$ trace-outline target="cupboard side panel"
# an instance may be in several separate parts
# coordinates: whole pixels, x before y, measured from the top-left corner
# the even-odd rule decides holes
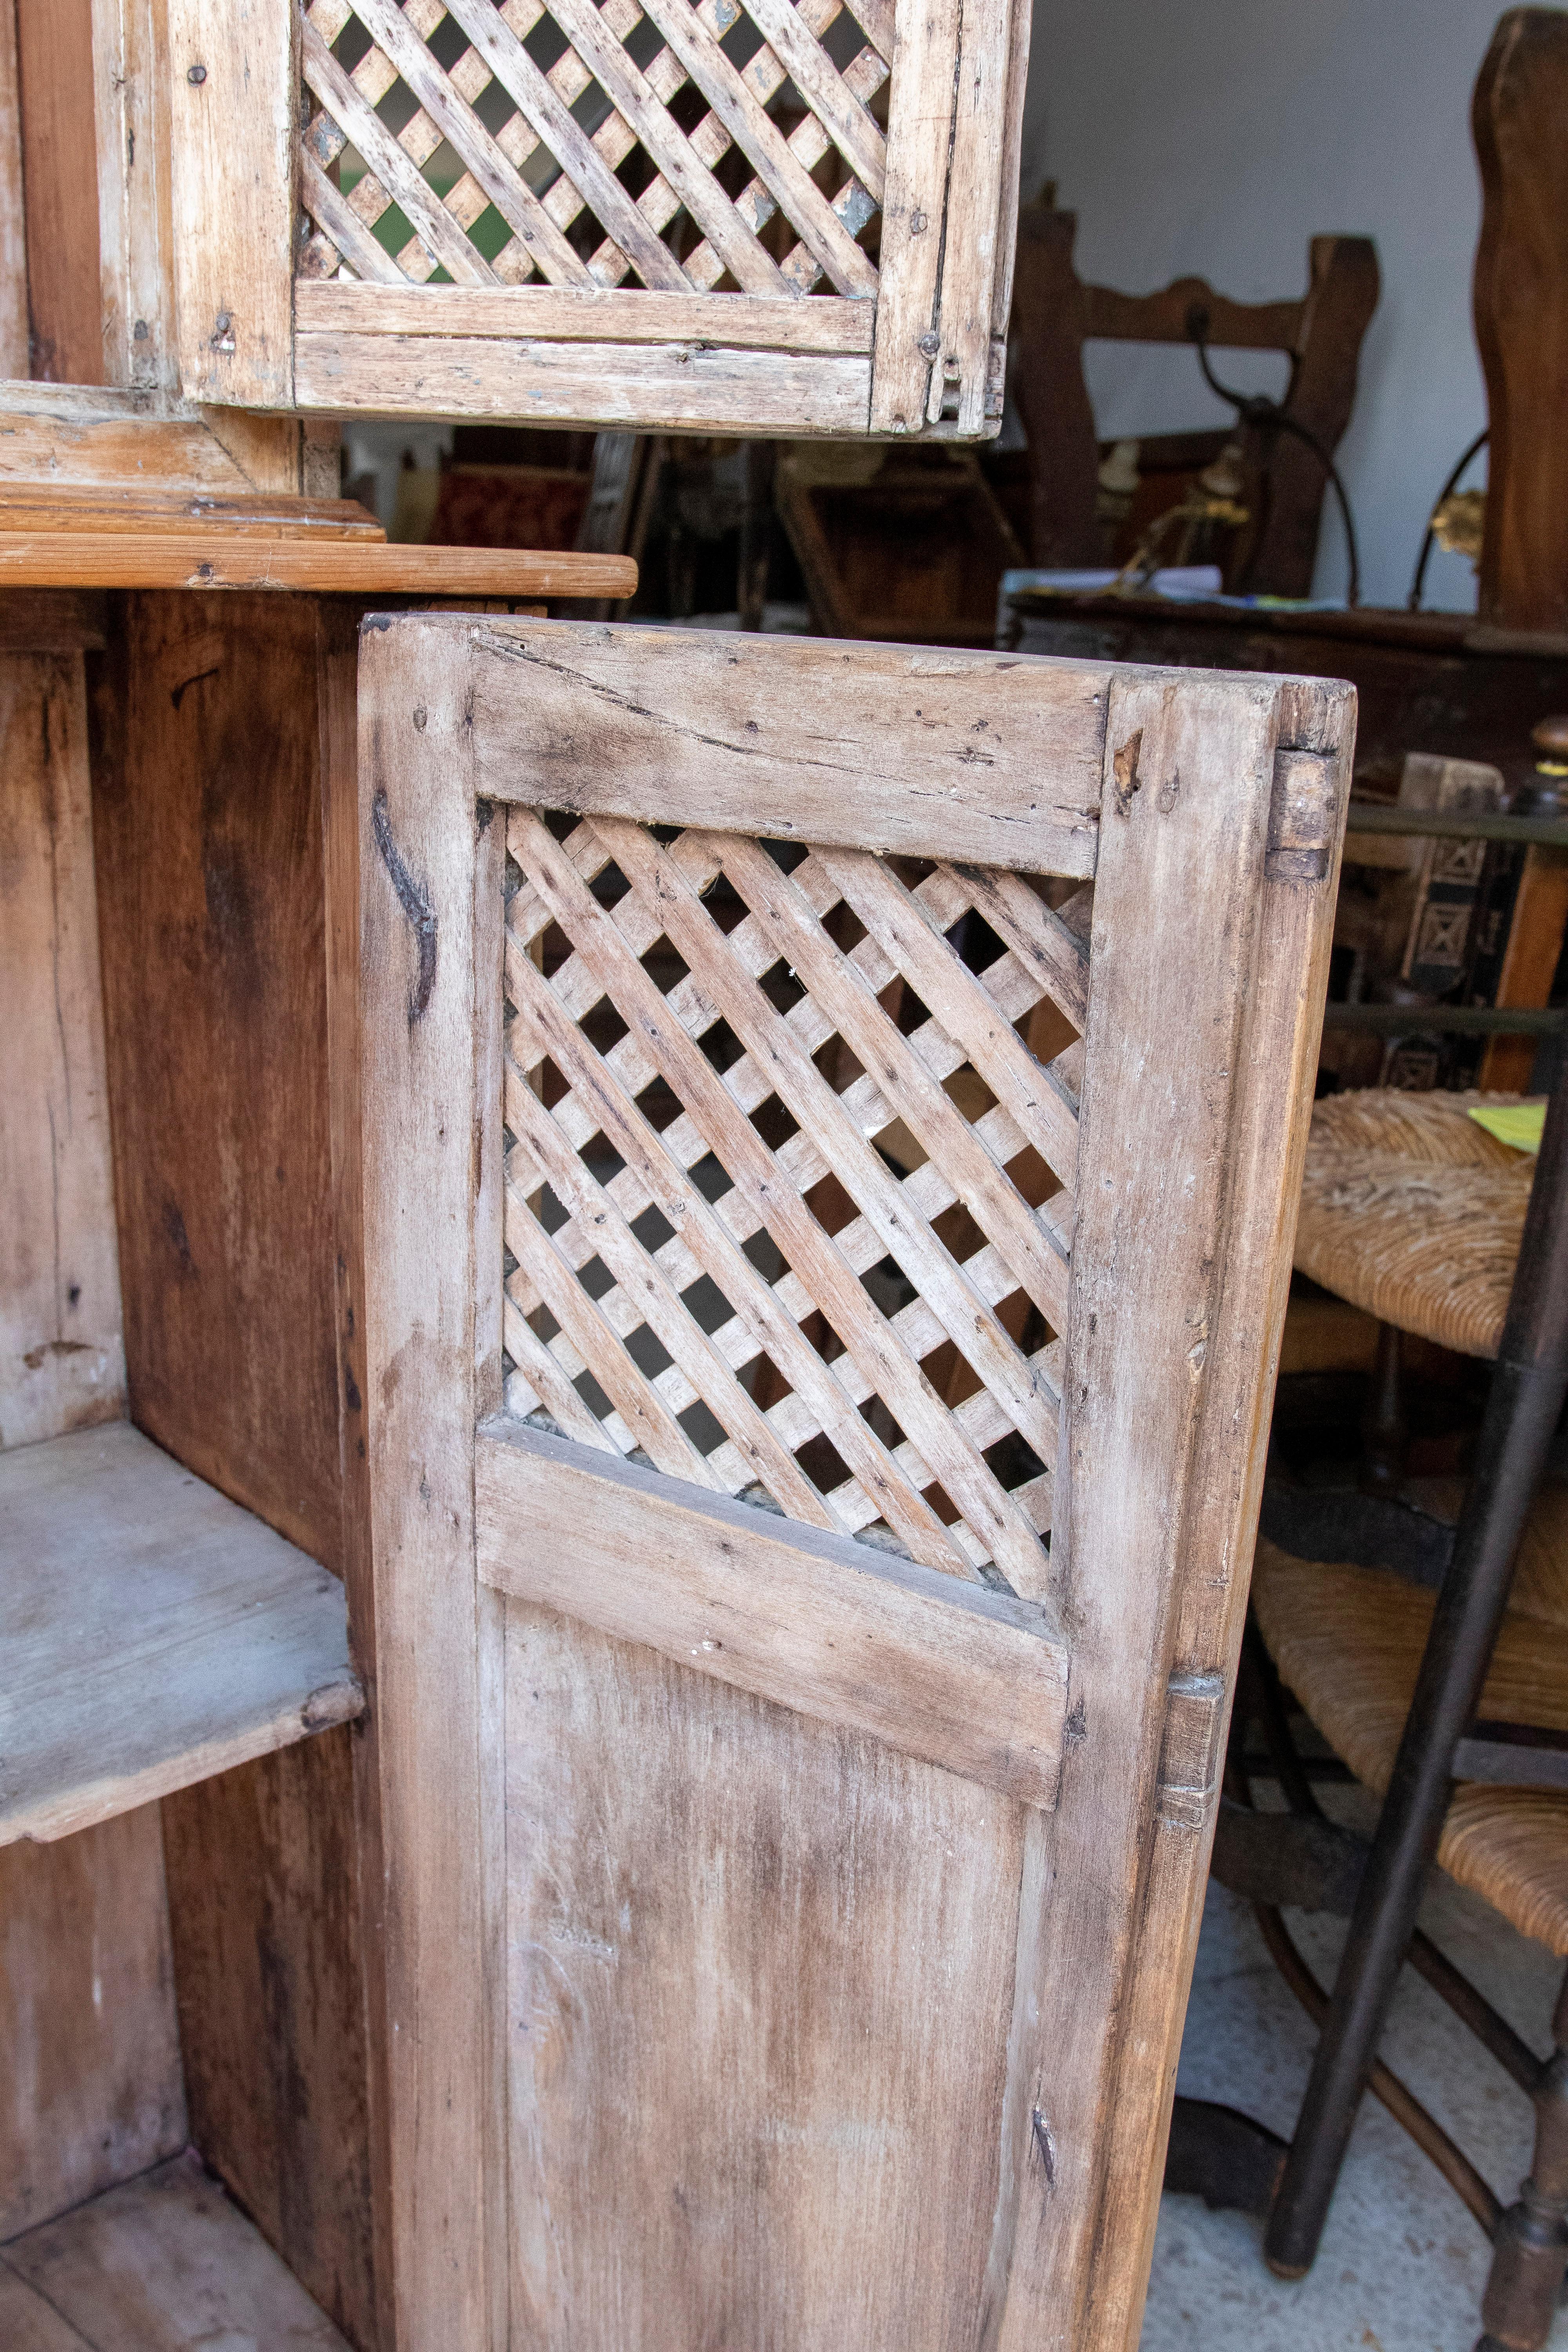
[[[1005,2062],[999,2023],[1010,2009],[1024,1808],[961,1778],[738,1691],[544,1609],[507,1603],[508,1997],[513,2339],[565,2352],[686,2352],[700,2342],[739,2352],[878,2352],[977,2345],[996,2175]]]

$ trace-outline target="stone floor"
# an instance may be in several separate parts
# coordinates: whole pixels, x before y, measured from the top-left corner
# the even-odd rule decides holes
[[[1489,2250],[1474,2221],[1445,2181],[1373,2100],[1362,2108],[1314,2271],[1298,2284],[1275,2280],[1262,2263],[1260,2225],[1233,2213],[1211,2213],[1194,2197],[1167,2197],[1162,2205],[1142,2352],[1472,2352]],[[1210,1887],[1181,2061],[1178,2087],[1188,2095],[1233,2104],[1288,2137],[1304,2087],[1313,2043],[1311,2028],[1268,1958],[1249,1908],[1215,1885]],[[1382,2054],[1459,2142],[1507,2203],[1530,2161],[1530,2103],[1423,1982],[1405,1970]],[[1537,2049],[1543,2052],[1562,1963],[1512,1932],[1487,1906],[1436,1879],[1422,1916],[1428,1932]],[[1344,1924],[1289,1914],[1295,1937],[1323,1983],[1331,1980]],[[1560,2315],[1552,2344],[1568,2348],[1568,2313]]]

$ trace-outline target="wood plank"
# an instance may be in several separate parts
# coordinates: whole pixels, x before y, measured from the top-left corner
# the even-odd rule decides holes
[[[103,650],[107,635],[106,598],[100,592],[15,590],[0,593],[0,654],[72,653]]]
[[[22,371],[46,382],[90,385],[105,382],[94,106],[92,0],[16,0],[31,368]]]
[[[628,595],[636,590],[637,567],[626,558],[575,553],[392,545],[349,537],[312,540],[193,532],[187,535],[34,531],[0,531],[0,585],[94,586],[125,589],[301,590],[368,595],[400,593],[527,599],[555,595]]]
[[[376,1975],[365,1937],[363,1865],[357,1848],[353,1744],[361,1734],[345,1726],[165,1798],[163,1809],[176,1991],[192,2139],[310,2294],[356,2345],[375,2346],[377,2336],[366,2019],[367,1992]]]
[[[335,498],[313,499],[237,490],[226,493],[132,480],[111,485],[6,481],[0,476],[0,531],[178,533],[184,537],[209,531],[226,536],[384,542],[386,535],[375,518],[356,501]]]
[[[154,1803],[50,1845],[21,1842],[0,1849],[0,2241],[11,2238],[174,2154],[185,2143],[187,2120],[176,2015],[159,1808]]]
[[[27,303],[26,218],[23,166],[23,139],[16,11],[14,7],[0,11],[0,378],[26,378],[30,373]]]
[[[7,2246],[4,2262],[80,2335],[65,2338],[124,2352],[197,2352],[197,2347],[266,2347],[279,2352],[350,2352],[346,2341],[191,2153],[178,2158]]]
[[[994,1791],[516,1601],[506,1614],[512,2326],[548,2352],[684,2352],[704,2341],[890,2351],[974,2342],[996,2173],[1003,2051],[995,2022],[1009,2002],[1023,1812]]]
[[[942,233],[954,110],[960,10],[957,0],[930,0],[930,5],[897,10],[869,422],[873,433],[919,433],[924,422],[939,346],[935,333]]]
[[[0,2340],[4,2340],[11,2352],[93,2352],[93,2347],[60,2317],[45,2300],[6,2266],[0,2255]]]
[[[418,677],[422,724],[405,723],[407,645],[396,622],[363,637],[360,673],[361,960],[377,984],[366,992],[363,1034],[367,1439],[371,1478],[384,1840],[390,1858],[386,1952],[397,2341],[410,2345],[486,2342],[491,2311],[488,2172],[494,2079],[490,2014],[500,1955],[488,1940],[480,1752],[481,1639],[491,1605],[476,1574],[473,1548],[472,1439],[476,1418],[475,1139],[485,1130],[479,1103],[500,1097],[500,1068],[475,1073],[475,888],[479,817],[468,778],[448,748],[462,727],[468,676],[460,661],[429,666]]]
[[[58,1838],[359,1714],[363,1696],[349,1664],[342,1591],[335,1577],[163,1454],[129,1423],[118,1423],[16,1450],[0,1458],[0,1538],[6,1562],[0,1616],[12,1672],[0,1709],[0,1839]]]
[[[1059,1778],[1068,1674],[1067,1644],[1047,1612],[824,1530],[786,1526],[744,1504],[582,1448],[503,1418],[486,1424],[476,1451],[476,1536],[480,1575],[510,1597],[541,1603],[728,1684],[889,1745],[1033,1805],[1052,1806]]]
[[[1091,1737],[1066,1764],[1058,1811],[1037,1820],[1023,1912],[1008,2128],[1009,2194],[998,2210],[996,2271],[1007,2280],[998,2352],[1037,2345],[1046,2320],[1062,2341],[1109,2352],[1135,2344],[1215,1790],[1186,1790],[1165,1827],[1160,1770],[1167,1707],[1150,1699],[1194,1675],[1209,1686],[1216,1737],[1222,1735],[1234,1645],[1240,1626],[1288,1259],[1289,1186],[1307,1108],[1300,1079],[1320,1012],[1323,965],[1310,945],[1331,914],[1332,883],[1298,883],[1306,930],[1264,940],[1264,870],[1280,718],[1288,689],[1259,680],[1126,674],[1112,686],[1082,1097],[1079,1202],[1053,1558],[1058,1604],[1073,1625],[1075,1692]],[[1050,2179],[1037,2158],[1042,2132],[1053,2154]],[[1165,1839],[1186,1841],[1175,1867]],[[1245,1025],[1256,997],[1263,1027]]]
[[[368,334],[301,329],[297,341],[295,394],[300,409],[342,415],[447,415],[536,425],[559,418],[611,428],[772,432],[800,436],[856,435],[866,431],[871,372],[864,358],[851,353],[712,348],[695,331],[669,346],[483,337]]]
[[[942,264],[938,320],[939,361],[928,398],[927,420],[933,423],[955,407],[958,437],[981,438],[987,431],[986,396],[990,371],[994,284],[1002,264],[1002,250],[1014,237],[1014,216],[1001,213],[1006,139],[1013,127],[1008,113],[1011,30],[1014,15],[1028,15],[1012,0],[967,0],[962,11],[958,79],[942,250]]]
[[[754,640],[709,632],[612,626],[593,635],[571,624],[411,620],[395,628],[443,631],[455,660],[465,645],[475,699],[471,739],[477,789],[499,798],[584,814],[727,829],[1085,877],[1094,873],[1108,669],[921,648]],[[893,730],[902,747],[894,774],[883,756]],[[984,726],[974,717],[976,684],[984,689]]]
[[[0,1449],[33,1444],[123,1412],[125,1373],[112,1188],[82,658],[80,653],[5,655],[0,661],[0,990],[6,1013],[0,1037],[0,1089],[8,1108],[0,1129]]]
[[[292,405],[293,152],[296,88],[293,12],[277,7],[214,11],[205,0],[167,0],[169,139],[179,373],[186,397],[209,403],[278,409]]]
[[[276,446],[279,436],[298,437],[298,426],[266,418],[222,417],[225,438],[220,438],[209,418],[189,414],[163,418],[146,416],[132,393],[110,388],[0,383],[0,483],[35,482],[117,486],[127,482],[193,491],[243,492],[271,488],[298,488],[297,477],[279,481]]]
[[[171,213],[167,31],[163,0],[92,0],[93,65],[104,378],[166,402],[177,390]]]

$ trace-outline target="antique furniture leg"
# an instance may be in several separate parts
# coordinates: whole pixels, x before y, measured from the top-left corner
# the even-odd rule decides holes
[[[1395,1496],[1404,1481],[1407,1461],[1409,1431],[1403,1393],[1403,1335],[1398,1326],[1385,1320],[1379,1323],[1376,1358],[1362,1428],[1363,1456],[1360,1484],[1364,1494]]]
[[[1566,1976],[1552,2016],[1553,2053],[1542,2070],[1533,2096],[1536,2116],[1533,2164],[1517,2201],[1502,2218],[1482,2306],[1484,2332],[1476,2352],[1535,2352],[1546,2343],[1568,2262],[1568,1979]]]
[[[1437,1602],[1418,1678],[1265,2244],[1267,2260],[1279,2276],[1301,2276],[1314,2257],[1354,2117],[1375,2053],[1449,1801],[1455,1749],[1473,1720],[1506,1599],[1517,1545],[1568,1389],[1568,1221],[1562,1213],[1568,1166],[1568,1087],[1559,1083],[1550,1104],[1510,1307],[1479,1442],[1478,1465]]]

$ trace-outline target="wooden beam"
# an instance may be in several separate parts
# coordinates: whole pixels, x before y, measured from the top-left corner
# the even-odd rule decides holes
[[[296,286],[296,321],[303,334],[489,338],[515,346],[533,341],[706,345],[726,350],[863,355],[870,351],[876,305],[865,299],[824,296],[803,301],[738,294],[673,294],[647,289],[576,289],[542,286],[477,289],[428,285],[372,286],[359,282],[306,279]]]
[[[247,531],[173,534],[13,530],[0,532],[0,586],[218,590],[306,590],[368,595],[407,593],[478,598],[630,595],[637,586],[637,567],[626,558],[575,553],[384,544],[356,537],[259,538]]]

